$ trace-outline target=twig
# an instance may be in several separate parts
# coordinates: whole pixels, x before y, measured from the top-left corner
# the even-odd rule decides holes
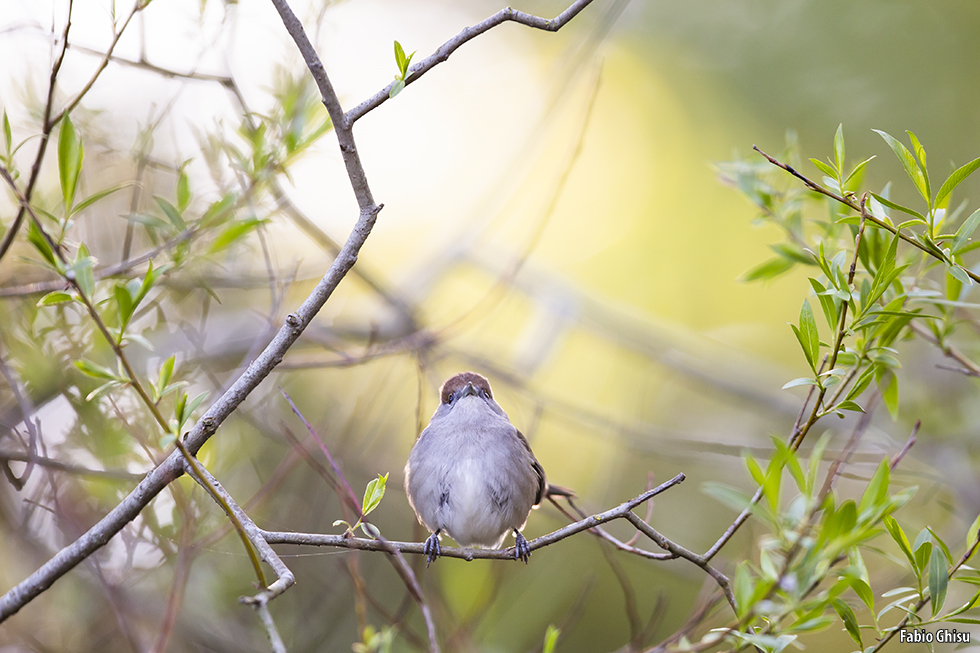
[[[49,79],[46,102],[42,124],[41,138],[25,191],[25,196],[30,200],[39,177],[40,169],[52,130],[55,123],[51,118],[54,100],[54,90],[58,75],[66,53],[73,9],[73,0],[69,0],[65,26],[61,36],[62,40],[62,48],[52,67]],[[6,255],[23,222],[26,215],[26,207],[22,203],[13,222],[7,230],[0,242],[0,261]]]
[[[262,530],[261,534],[269,544],[290,544],[310,546],[327,546],[352,549],[391,552],[391,546],[402,553],[423,555],[424,543],[385,541],[336,535],[268,531]],[[682,472],[670,480],[614,508],[578,521],[528,542],[531,551],[548,546],[580,532],[591,529],[598,525],[618,519],[626,519],[631,510],[660,493],[682,482],[686,477]],[[513,546],[507,549],[475,549],[443,546],[440,556],[468,560],[485,559],[514,560]]]
[[[803,182],[807,187],[816,192],[824,195],[860,213],[861,207],[854,200],[839,195],[806,177],[791,166],[783,163],[753,145],[753,149],[763,156],[772,164],[788,172]],[[908,236],[892,225],[870,214],[866,218],[886,231],[899,236],[902,240],[935,258],[939,258],[935,252],[913,238]],[[962,268],[966,274],[972,278],[975,282],[980,283],[980,275],[966,268]]]
[[[433,54],[409,68],[409,74],[404,81],[406,86],[412,84],[437,65],[446,61],[453,52],[470,40],[505,22],[510,21],[538,29],[554,32],[559,30],[587,6],[591,4],[592,0],[577,0],[555,18],[550,20],[508,8],[503,9],[481,22],[466,28],[438,48]],[[347,112],[343,117],[345,124],[351,126],[359,119],[388,100],[395,82],[391,82],[382,90]]]
[[[224,421],[271,372],[298,338],[356,262],[358,253],[370,235],[382,205],[375,203],[358,153],[351,129],[353,122],[374,107],[366,106],[347,119],[323,66],[305,34],[301,24],[284,0],[273,0],[286,28],[296,43],[320,90],[322,99],[334,124],[341,152],[359,209],[359,216],[348,238],[325,274],[297,311],[287,316],[283,325],[265,348],[222,396],[216,400],[186,435],[183,443],[190,454],[195,455]],[[79,538],[65,547],[26,579],[0,597],[0,622],[18,611],[76,565],[103,546],[128,523],[132,522],[152,499],[186,470],[182,452],[176,449],[146,476],[132,492],[104,517]],[[586,6],[590,0],[578,0],[555,20],[549,21],[506,9],[498,21],[510,20],[549,30],[557,30]],[[29,200],[52,125],[45,119],[45,128],[40,149],[21,211],[0,245],[0,258],[5,253],[29,205]],[[61,62],[60,57],[52,72],[46,116],[50,115],[53,85]],[[482,32],[461,36],[460,44]],[[421,76],[420,70],[414,70],[413,78]],[[68,44],[66,24],[64,43]],[[257,595],[260,603],[265,593]]]
[[[826,386],[821,385],[809,416],[801,426],[799,418],[789,439],[789,449],[794,452],[798,450],[810,429],[822,414],[820,408],[827,391]],[[704,555],[705,562],[714,557],[749,517],[752,507],[760,501],[763,495],[763,487],[759,486],[749,503],[715,543]],[[846,321],[848,302],[842,302],[841,313],[832,350],[820,368],[834,369],[846,330]],[[855,247],[847,281],[849,286],[853,285],[861,240],[867,219],[875,219],[866,212],[867,193],[861,199],[858,209],[861,215],[860,225],[855,238]],[[815,390],[815,386],[811,386],[807,396],[807,402]],[[807,405],[805,401],[800,414],[802,416]],[[787,167],[792,173],[799,175],[791,168]],[[760,151],[765,156],[775,162],[775,160]]]
[[[122,470],[101,470],[82,467],[45,457],[21,452],[0,451],[0,461],[13,461],[34,463],[39,466],[81,476],[87,476],[112,480],[131,481],[140,481],[146,474],[133,473]]]

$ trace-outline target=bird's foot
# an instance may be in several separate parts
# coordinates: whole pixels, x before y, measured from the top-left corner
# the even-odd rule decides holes
[[[423,553],[427,556],[426,569],[437,558],[441,555],[441,550],[438,536],[440,531],[436,531],[427,538],[424,544]]]
[[[519,531],[515,530],[514,532],[515,536],[515,560],[523,560],[527,564],[531,551],[527,540]]]

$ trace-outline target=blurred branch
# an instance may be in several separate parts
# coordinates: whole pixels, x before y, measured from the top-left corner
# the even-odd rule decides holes
[[[32,463],[42,467],[77,475],[94,477],[114,480],[137,481],[143,478],[146,474],[133,473],[122,470],[102,470],[87,468],[63,462],[46,457],[18,452],[0,451],[0,461],[15,461]]]

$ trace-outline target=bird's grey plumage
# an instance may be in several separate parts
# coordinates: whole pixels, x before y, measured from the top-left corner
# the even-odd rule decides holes
[[[508,532],[514,531],[517,542],[517,557],[526,559],[528,553],[526,541],[521,534],[531,508],[539,504],[547,489],[545,476],[523,435],[511,424],[507,415],[494,400],[487,378],[471,372],[456,375],[444,383],[440,393],[441,402],[411,451],[405,471],[405,484],[410,503],[418,518],[433,534],[426,546],[438,555],[438,534],[445,531],[461,546],[500,547]]]

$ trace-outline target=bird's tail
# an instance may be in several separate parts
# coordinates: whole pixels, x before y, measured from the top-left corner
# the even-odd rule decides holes
[[[577,496],[573,490],[548,483],[546,493],[546,497],[566,497],[571,498]]]

